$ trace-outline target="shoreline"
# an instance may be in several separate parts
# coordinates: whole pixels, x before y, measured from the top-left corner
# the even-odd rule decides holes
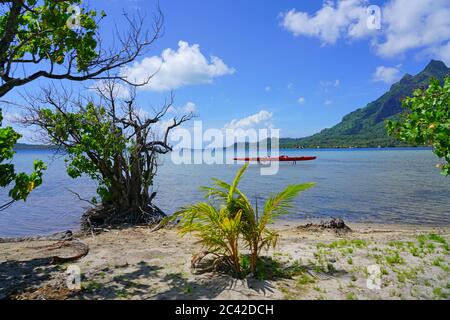
[[[384,228],[389,227],[399,229],[414,229],[421,230],[437,229],[441,228],[446,229],[450,229],[450,223],[446,224],[440,224],[432,223],[428,224],[424,223],[419,224],[412,222],[394,222],[390,223],[386,222],[360,221],[345,220],[346,224],[352,228],[352,226],[357,228],[364,227],[379,227]],[[80,230],[80,226],[76,228],[69,228],[56,232],[42,233],[13,236],[0,236],[0,243],[8,243],[34,241],[59,240],[58,237],[62,237],[68,232],[72,233],[76,237],[82,237],[86,235],[86,233]],[[281,218],[271,225],[277,229],[280,228],[290,227],[294,228],[309,223],[319,223],[325,219],[314,218],[296,219],[285,217],[287,218]],[[134,228],[134,226],[126,226],[116,230],[120,230],[130,228]],[[137,226],[141,228],[146,226]]]
[[[234,299],[242,300],[255,299],[443,299],[449,298],[450,261],[448,247],[450,243],[450,226],[424,226],[348,223],[353,232],[339,233],[329,230],[311,230],[300,228],[304,223],[286,225],[285,221],[279,221],[271,227],[281,234],[277,248],[266,251],[262,254],[272,261],[272,267],[276,272],[265,279],[250,278],[238,280],[227,274],[206,270],[191,270],[191,257],[202,249],[191,235],[181,238],[175,228],[163,229],[153,233],[149,227],[136,227],[106,232],[95,235],[84,235],[79,238],[89,246],[90,253],[78,261],[71,263],[80,267],[82,274],[81,290],[69,291],[65,284],[67,264],[49,265],[49,258],[57,254],[70,256],[71,250],[47,249],[57,241],[30,241],[0,244],[0,298],[21,299]],[[367,289],[367,267],[371,265],[377,265],[383,270],[381,290]]]
[[[375,150],[432,150],[434,147],[420,146],[397,146],[385,147],[373,146],[371,147],[322,147],[316,148],[312,147],[310,148],[288,147],[279,147],[280,150],[303,150],[307,151],[312,150]],[[14,148],[15,151],[29,151],[27,150],[36,151],[40,150],[45,151],[57,151],[57,148],[52,146],[40,145],[22,144]],[[182,148],[183,150],[190,151],[205,151],[216,150],[214,149],[192,149]],[[231,150],[235,148],[232,147],[226,147],[222,150]],[[236,150],[241,151],[248,149],[240,147]],[[221,149],[220,147],[215,149]]]
[[[47,241],[60,240],[68,232],[72,233],[74,237],[83,237],[89,234],[82,232],[79,227],[76,228],[69,228],[63,231],[44,233],[31,234],[27,235],[9,236],[4,237],[0,236],[0,243],[9,243],[33,241]],[[434,223],[426,224],[420,223],[422,224],[403,222],[395,222],[391,223],[385,222],[376,222],[370,221],[366,222],[360,221],[350,221],[345,221],[353,230],[353,227],[359,228],[364,227],[376,227],[385,228],[389,227],[397,229],[407,229],[426,230],[443,228],[444,229],[450,229],[450,224],[438,224]],[[310,223],[319,223],[325,219],[297,219],[297,220],[286,218],[281,218],[271,225],[277,229],[288,228],[293,228]],[[135,228],[135,226],[124,226],[123,228],[115,229],[113,227],[112,231],[116,230],[131,229]],[[146,227],[144,226],[136,226],[139,227]]]

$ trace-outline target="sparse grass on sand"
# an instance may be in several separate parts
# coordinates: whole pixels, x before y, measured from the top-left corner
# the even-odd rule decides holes
[[[367,299],[450,299],[450,263],[449,259],[450,227],[422,227],[402,225],[381,225],[351,224],[352,232],[339,235],[331,231],[309,231],[281,221],[276,227],[282,236],[276,249],[264,253],[265,258],[256,275],[239,281],[227,274],[204,269],[192,270],[190,263],[192,254],[202,250],[192,237],[179,238],[176,229],[166,229],[151,233],[149,228],[136,228],[107,232],[94,237],[86,236],[81,239],[90,245],[89,255],[75,263],[80,267],[82,274],[81,290],[70,291],[65,284],[67,264],[56,266],[49,265],[49,252],[41,248],[50,242],[25,242],[0,244],[0,298],[31,299],[262,299],[338,299],[346,300]],[[381,289],[375,290],[368,289],[367,280],[373,276],[367,267],[374,265],[378,266]]]

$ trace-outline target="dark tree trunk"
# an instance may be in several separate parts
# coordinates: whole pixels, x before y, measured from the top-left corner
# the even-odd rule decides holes
[[[87,107],[79,106],[76,101],[70,105],[73,109],[68,110],[66,105],[68,99],[64,96],[55,101],[54,97],[59,95],[52,90],[44,90],[43,98],[38,98],[38,107],[31,103],[30,116],[24,121],[28,124],[36,125],[47,131],[50,137],[50,142],[68,150],[69,156],[78,160],[71,163],[72,167],[83,173],[87,174],[99,183],[98,194],[102,203],[87,211],[82,218],[82,229],[105,228],[130,224],[155,224],[160,222],[166,215],[152,203],[156,193],[148,195],[158,168],[157,157],[161,154],[166,154],[172,150],[168,142],[168,132],[194,117],[192,113],[178,118],[173,118],[173,124],[168,127],[162,135],[161,139],[155,139],[155,134],[152,130],[152,125],[158,124],[173,104],[173,96],[153,118],[142,119],[136,110],[134,94],[122,104],[120,116],[116,113],[117,97],[114,96],[114,82],[107,86],[108,94],[101,93],[102,104]],[[64,131],[69,132],[60,136],[52,130],[55,126],[53,117],[48,118],[42,115],[42,102],[51,104],[56,110],[54,116],[62,118],[58,123],[65,123]],[[66,120],[72,114],[76,114],[84,120],[76,125]],[[95,141],[94,147],[86,142],[86,136]],[[87,126],[87,130],[79,129]],[[79,149],[82,151],[81,161]],[[71,147],[77,150],[71,152]]]

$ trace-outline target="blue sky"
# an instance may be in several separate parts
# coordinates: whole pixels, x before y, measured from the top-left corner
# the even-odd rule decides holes
[[[165,17],[165,33],[149,52],[126,72],[138,78],[158,64],[166,64],[158,80],[138,92],[141,105],[146,110],[159,105],[172,88],[176,94],[175,112],[194,109],[206,127],[221,128],[232,126],[245,128],[270,126],[281,129],[282,137],[300,137],[310,135],[339,122],[344,115],[371,102],[389,89],[390,85],[405,73],[416,74],[433,58],[443,60],[450,65],[450,1],[407,0],[372,1],[356,0],[332,1],[248,0],[244,1],[230,0],[162,0],[160,5]],[[146,0],[90,0],[87,4],[92,7],[105,10],[108,15],[101,30],[107,42],[111,40],[110,27],[113,20],[120,21],[122,11],[145,13],[150,17],[155,7],[155,2]],[[366,23],[367,17],[366,8],[370,5],[378,5],[381,10],[381,29],[368,29]],[[19,99],[16,91],[6,96],[7,100]]]

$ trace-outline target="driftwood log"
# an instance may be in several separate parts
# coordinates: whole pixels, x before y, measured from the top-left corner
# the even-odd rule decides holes
[[[89,252],[89,246],[85,243],[79,240],[74,240],[66,241],[67,240],[59,242],[54,247],[59,249],[65,247],[77,248],[79,252],[78,254],[71,256],[65,257],[57,256],[57,255],[52,257],[50,264],[59,264],[69,262],[76,261],[86,256]]]
[[[69,240],[65,240],[59,241],[53,244],[49,245],[34,247],[42,256],[51,256],[50,264],[57,264],[69,262],[78,260],[86,256],[89,252],[89,246],[85,243],[77,239],[71,239]],[[65,251],[74,251],[77,253],[74,255],[70,252],[71,253],[67,255]],[[55,251],[59,252],[55,254],[53,253],[51,253]]]
[[[89,253],[89,247],[86,243],[74,238],[73,232],[69,230],[67,231],[44,236],[21,237],[9,238],[0,238],[0,243],[28,242],[39,241],[45,242],[48,241],[57,241],[56,243],[48,245],[38,246],[33,246],[33,248],[39,252],[39,256],[46,257],[50,257],[50,264],[57,264],[79,260],[84,257]],[[76,254],[72,254],[72,250],[76,252]],[[51,253],[56,251],[57,253],[53,254]]]

